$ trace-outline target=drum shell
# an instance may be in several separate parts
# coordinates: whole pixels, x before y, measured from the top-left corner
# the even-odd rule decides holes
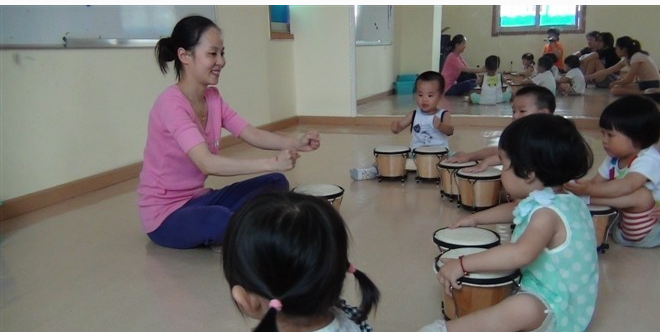
[[[475,211],[479,211],[493,207],[499,204],[502,187],[500,176],[482,178],[476,177],[461,173],[457,173],[456,177],[459,191],[459,202],[464,208]]]
[[[375,157],[379,175],[381,177],[390,177],[394,178],[403,177],[407,174],[406,169],[406,163],[407,155],[411,149],[407,148],[396,152],[387,152],[379,151],[375,148],[374,153]]]
[[[599,248],[606,242],[607,236],[607,232],[612,217],[617,213],[615,209],[611,208],[604,210],[593,210],[593,206],[589,206],[595,232],[597,243],[597,247]]]
[[[471,163],[459,166],[440,162],[437,165],[440,181],[441,182],[440,189],[442,194],[452,197],[455,197],[459,195],[459,191],[457,182],[456,178],[456,174],[460,169],[473,166],[477,164],[476,162]]]
[[[444,159],[447,153],[446,149],[438,151],[432,152],[420,152],[418,149],[413,150],[414,156],[414,160],[416,165],[417,173],[417,177],[423,179],[431,179],[435,180],[439,179],[439,171],[437,165],[440,162]]]

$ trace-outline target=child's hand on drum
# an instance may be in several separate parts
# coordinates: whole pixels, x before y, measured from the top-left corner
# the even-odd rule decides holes
[[[588,196],[589,194],[589,181],[579,180],[572,180],[568,182],[563,186],[565,190],[569,191],[575,195],[580,196]]]
[[[467,167],[462,169],[463,172],[468,173],[480,173],[484,171],[488,168],[488,164],[484,162],[481,162],[473,166]]]
[[[296,160],[300,157],[296,150],[282,150],[275,158],[275,170],[280,171],[285,171],[293,169],[295,166]]]
[[[472,214],[465,216],[455,221],[448,226],[449,228],[468,227],[473,227],[478,225],[477,220],[475,219],[473,214]]]
[[[463,163],[469,161],[470,161],[469,157],[465,152],[459,151],[455,153],[445,161],[448,163]]]
[[[456,281],[464,275],[463,270],[458,259],[448,258],[440,258],[440,261],[443,263],[439,270],[437,274],[437,278],[439,282],[443,287],[446,295],[453,298],[452,288],[457,289],[461,289],[462,286]]]

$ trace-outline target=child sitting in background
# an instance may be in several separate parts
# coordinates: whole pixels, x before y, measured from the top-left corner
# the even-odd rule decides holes
[[[323,198],[290,192],[262,194],[247,202],[231,219],[226,231],[222,256],[224,275],[230,287],[232,297],[243,314],[262,321],[253,331],[259,332],[266,331],[346,331],[350,332],[371,331],[371,327],[365,321],[371,310],[377,305],[380,295],[378,288],[365,274],[355,268],[348,260],[348,249],[349,237],[346,224],[335,208]],[[360,308],[349,306],[341,299],[346,273],[353,274],[358,283],[361,295]]]
[[[534,84],[542,86],[546,88],[556,95],[556,80],[554,76],[551,71],[553,64],[552,57],[545,55],[538,59],[537,70],[537,75],[531,78],[527,78],[522,81],[521,84]]]
[[[445,148],[449,151],[448,137],[454,134],[454,126],[452,125],[450,111],[443,109],[438,109],[438,105],[443,97],[444,91],[444,79],[438,72],[432,71],[427,71],[417,76],[414,89],[415,100],[418,107],[416,110],[411,111],[402,118],[392,121],[391,126],[391,130],[394,134],[398,134],[406,128],[410,126],[411,136],[410,148],[413,150],[422,146],[436,146]],[[350,175],[353,180],[366,180],[376,178],[379,174],[376,165],[372,165],[366,168],[353,168],[349,170]]]
[[[486,58],[485,63],[485,67],[487,71],[483,76],[479,76],[477,82],[477,86],[481,86],[480,93],[475,92],[470,95],[470,100],[472,103],[489,105],[510,101],[511,97],[511,91],[508,87],[504,86],[504,80],[502,74],[498,72],[500,62],[500,58],[494,54]]]
[[[534,61],[534,55],[531,53],[524,53],[521,58],[523,66],[523,70],[522,71],[518,73],[518,75],[524,77],[522,78],[527,78],[535,76],[537,74],[535,66],[536,64]]]
[[[617,227],[613,227],[613,238],[621,245],[636,247],[660,247],[660,222],[658,218],[660,206],[660,153],[655,145],[660,137],[660,113],[654,101],[642,96],[625,96],[615,101],[606,107],[601,115],[599,122],[603,136],[603,145],[608,156],[601,164],[596,175],[589,181],[571,181],[564,186],[575,194],[588,196],[590,203],[609,206],[621,209],[622,217]]]
[[[569,55],[564,61],[565,67],[567,70],[566,74],[560,78],[557,82],[559,84],[558,89],[558,93],[564,95],[581,95],[585,92],[586,86],[585,78],[580,68],[581,63],[578,56],[573,55]]]
[[[558,60],[556,54],[552,53],[547,53],[543,55],[548,57],[553,61],[553,65],[550,67],[550,71],[556,80],[559,80],[561,77],[562,71],[558,68],[556,64]]]
[[[499,154],[503,165],[501,179],[505,190],[515,199],[520,200],[518,204],[506,204],[463,217],[450,225],[450,228],[514,222],[515,226],[510,242],[473,254],[461,256],[457,259],[441,258],[442,265],[437,276],[447,298],[452,298],[454,289],[461,290],[460,278],[474,272],[491,272],[521,270],[520,289],[499,303],[446,322],[441,319],[422,328],[419,332],[492,331],[586,331],[594,313],[598,291],[599,269],[594,226],[589,210],[580,198],[562,189],[562,184],[585,175],[592,165],[593,156],[590,147],[572,122],[560,116],[545,114],[533,114],[512,122],[504,131],[499,142]]]

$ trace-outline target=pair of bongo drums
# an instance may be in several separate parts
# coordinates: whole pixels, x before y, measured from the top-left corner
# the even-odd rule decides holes
[[[339,211],[341,204],[343,198],[344,190],[341,186],[330,184],[304,184],[296,187],[291,190],[296,193],[314,196],[325,199],[338,211]]]
[[[593,221],[597,245],[597,251],[600,253],[604,253],[609,247],[607,240],[610,227],[614,224],[614,220],[618,217],[618,211],[614,208],[608,206],[594,205],[588,205],[589,210]]]
[[[457,198],[458,206],[474,212],[484,210],[495,206],[500,203],[500,199],[502,187],[501,180],[501,169],[494,167],[489,167],[482,172],[476,173],[471,173],[465,172],[464,168],[470,167],[478,164],[473,161],[462,163],[450,163],[443,161],[437,165],[442,183],[441,190],[441,196],[448,196],[451,202]]]
[[[422,146],[412,150],[413,161],[407,160],[411,152],[410,147],[391,145],[378,146],[374,150],[374,155],[376,159],[376,163],[379,173],[379,182],[383,179],[400,179],[402,182],[406,180],[407,171],[416,171],[416,181],[425,180],[434,181],[439,184],[439,174],[437,168],[437,164],[445,158],[448,152],[446,148],[439,146]]]
[[[442,309],[445,320],[451,320],[494,305],[500,302],[512,294],[517,289],[520,276],[520,271],[508,271],[485,273],[471,273],[458,279],[462,286],[460,290],[452,288],[452,297],[448,297],[443,293]],[[461,227],[459,228],[441,228],[435,232],[433,240],[440,250],[440,255],[435,258],[434,270],[437,274],[442,265],[441,258],[450,258],[457,259],[461,256],[474,254],[496,246],[500,245],[500,239],[497,233],[487,229],[478,227]]]

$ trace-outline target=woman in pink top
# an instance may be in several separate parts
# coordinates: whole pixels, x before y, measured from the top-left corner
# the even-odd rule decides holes
[[[462,34],[458,34],[451,39],[450,44],[451,52],[448,54],[443,66],[441,73],[445,81],[445,95],[449,96],[454,95],[462,95],[468,92],[476,86],[476,75],[465,75],[461,77],[461,73],[466,73],[475,74],[485,72],[485,68],[469,68],[461,54],[465,51],[467,39]]]
[[[174,61],[177,83],[169,87],[156,99],[149,116],[147,140],[144,152],[143,166],[138,187],[138,204],[143,229],[153,242],[163,246],[175,248],[186,248],[221,245],[227,223],[233,212],[257,194],[266,191],[287,191],[290,185],[284,175],[277,172],[293,169],[299,152],[316,150],[320,144],[318,132],[308,132],[297,140],[258,129],[250,125],[225,102],[216,87],[220,73],[225,64],[222,32],[213,21],[201,16],[189,16],[178,22],[170,37],[160,39],[155,49],[157,60],[161,71],[166,75],[169,61]],[[221,133],[223,128],[252,146],[269,150],[280,150],[275,157],[257,159],[237,159],[219,155]],[[208,175],[225,176],[259,173],[274,172],[236,183],[220,189],[205,188],[204,184]]]

